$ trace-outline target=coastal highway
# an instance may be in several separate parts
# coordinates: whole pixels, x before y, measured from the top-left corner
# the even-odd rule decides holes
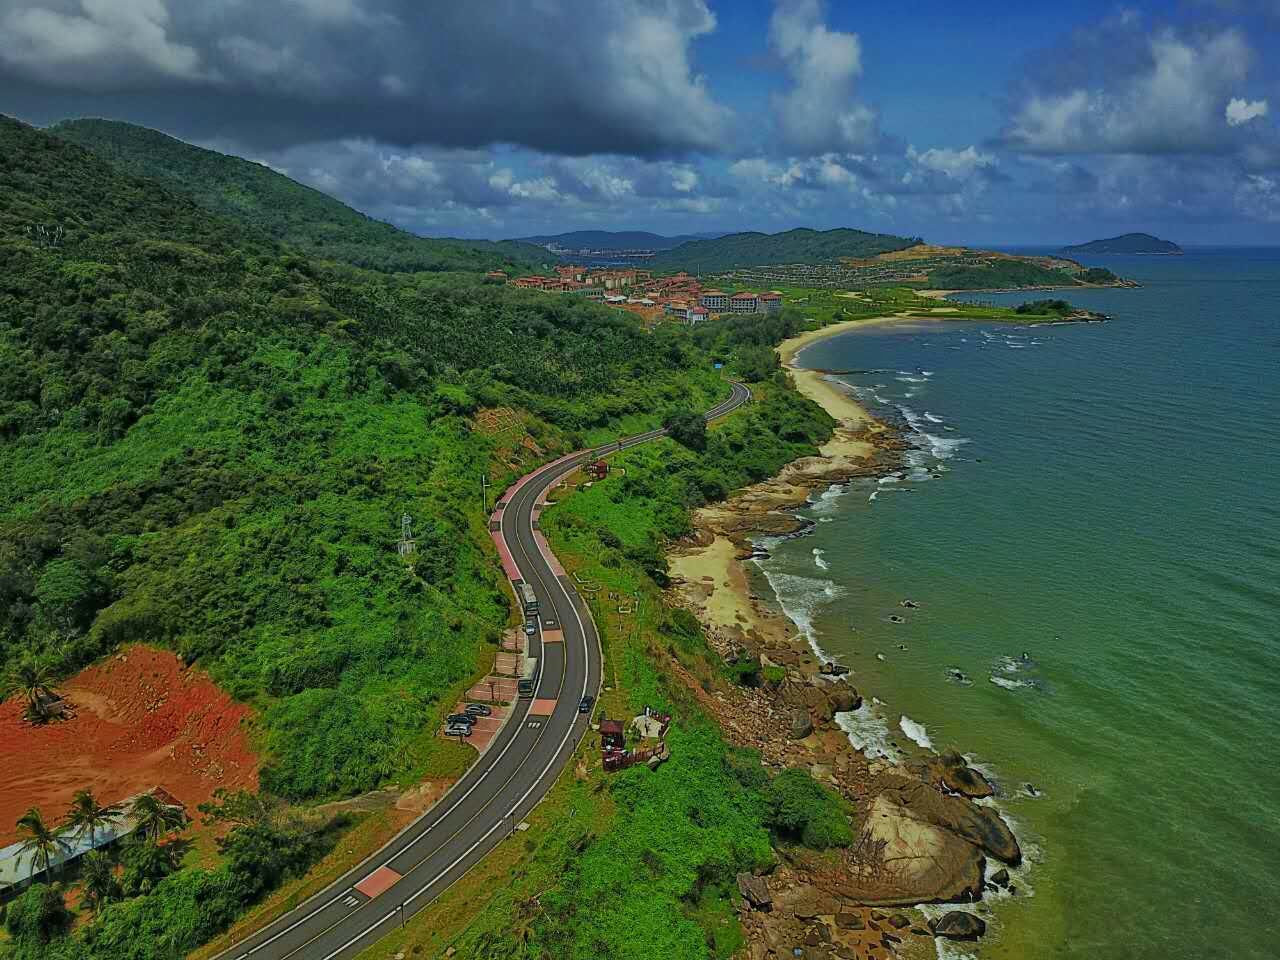
[[[599,640],[585,603],[543,540],[536,520],[549,489],[586,461],[664,436],[665,430],[655,430],[566,456],[542,467],[518,481],[497,504],[489,525],[509,579],[530,583],[539,599],[540,632],[529,639],[528,655],[539,658],[540,670],[535,699],[519,699],[494,741],[443,798],[368,859],[276,921],[217,956],[217,960],[342,960],[355,956],[431,902],[507,836],[547,792],[589,726],[590,717],[577,712],[582,695],[599,693],[601,666]],[[747,387],[731,382],[731,396],[704,414],[708,420],[729,414],[751,398]]]

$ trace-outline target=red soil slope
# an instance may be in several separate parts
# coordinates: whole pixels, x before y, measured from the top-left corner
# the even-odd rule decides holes
[[[112,803],[159,785],[183,802],[190,816],[197,817],[196,805],[210,798],[216,787],[256,789],[259,760],[249,748],[246,731],[253,711],[235,702],[199,670],[184,670],[178,657],[168,652],[136,645],[84,671],[57,688],[72,704],[74,717],[38,727],[21,720],[23,704],[18,697],[0,705],[0,846],[16,841],[15,821],[28,807],[37,806],[48,820],[60,819],[76,790],[90,787],[101,802]]]

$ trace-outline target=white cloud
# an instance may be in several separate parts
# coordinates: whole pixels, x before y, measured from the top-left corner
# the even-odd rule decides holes
[[[1094,85],[1072,84],[1064,90],[1051,84],[1036,84],[1022,99],[1003,137],[1010,145],[1031,153],[1187,153],[1224,151],[1229,145],[1220,137],[1222,111],[1232,91],[1246,80],[1253,53],[1241,32],[1231,28],[1186,39],[1167,28],[1144,38],[1132,57],[1114,51],[1114,66],[1102,65]]]
[[[1225,118],[1228,125],[1233,127],[1242,125],[1258,118],[1265,117],[1268,113],[1269,105],[1267,100],[1246,101],[1242,98],[1233,98],[1228,103],[1225,109]]]
[[[786,66],[792,88],[774,97],[774,114],[783,147],[797,153],[819,153],[842,149],[861,149],[873,145],[879,137],[877,114],[855,99],[855,83],[862,74],[862,47],[858,34],[830,31],[823,21],[824,10],[819,0],[779,0],[770,22],[769,41]]]
[[[142,76],[157,75],[171,79],[218,81],[217,73],[204,67],[195,47],[177,42],[170,36],[171,18],[165,0],[67,0],[42,3],[37,0],[7,0],[8,10],[0,15],[0,63],[53,87],[117,88],[137,82]]]
[[[962,150],[953,148],[932,148],[923,152],[917,152],[914,147],[908,146],[907,159],[925,169],[940,173],[953,180],[967,180],[979,171],[997,166],[998,162],[994,155],[980,152],[972,145]]]

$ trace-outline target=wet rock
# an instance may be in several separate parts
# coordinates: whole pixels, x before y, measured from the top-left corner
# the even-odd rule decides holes
[[[989,882],[993,885],[1002,888],[1008,888],[1010,885],[1010,875],[1007,869],[1003,868],[992,875]]]
[[[844,684],[836,684],[826,691],[827,700],[833,713],[849,712],[858,709],[862,701],[860,696],[852,689]]]
[[[846,930],[863,930],[866,926],[862,916],[857,913],[846,913],[836,913],[835,920],[836,925],[839,929]]]
[[[908,927],[911,922],[909,918],[902,914],[895,914],[889,917],[890,925],[899,930]]]
[[[951,911],[932,923],[931,927],[935,936],[958,941],[975,941],[985,934],[986,924],[982,919],[973,914],[962,911]]]
[[[967,765],[963,757],[957,753],[952,752],[944,755],[938,760],[938,778],[945,787],[952,792],[971,799],[984,798],[994,795],[995,790],[982,774]]]

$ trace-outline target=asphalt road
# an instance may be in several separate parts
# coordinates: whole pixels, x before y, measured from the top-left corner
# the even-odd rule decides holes
[[[531,714],[532,700],[520,699],[490,747],[436,805],[417,819],[379,851],[288,914],[218,956],[218,960],[335,960],[352,958],[428,904],[509,835],[549,789],[588,728],[591,717],[577,713],[582,695],[599,693],[601,660],[598,637],[584,602],[568,577],[555,575],[558,564],[539,549],[534,508],[548,489],[585,461],[661,437],[666,431],[656,430],[553,462],[532,473],[509,492],[497,520],[498,532],[516,566],[538,596],[543,630],[561,629],[564,641],[543,643],[541,633],[530,638],[529,655],[539,657],[540,673],[536,698],[555,701],[550,713]],[[732,395],[706,413],[707,420],[725,415],[751,399],[748,388],[732,382]],[[381,879],[383,888],[371,896],[356,887],[370,888],[369,878]]]

